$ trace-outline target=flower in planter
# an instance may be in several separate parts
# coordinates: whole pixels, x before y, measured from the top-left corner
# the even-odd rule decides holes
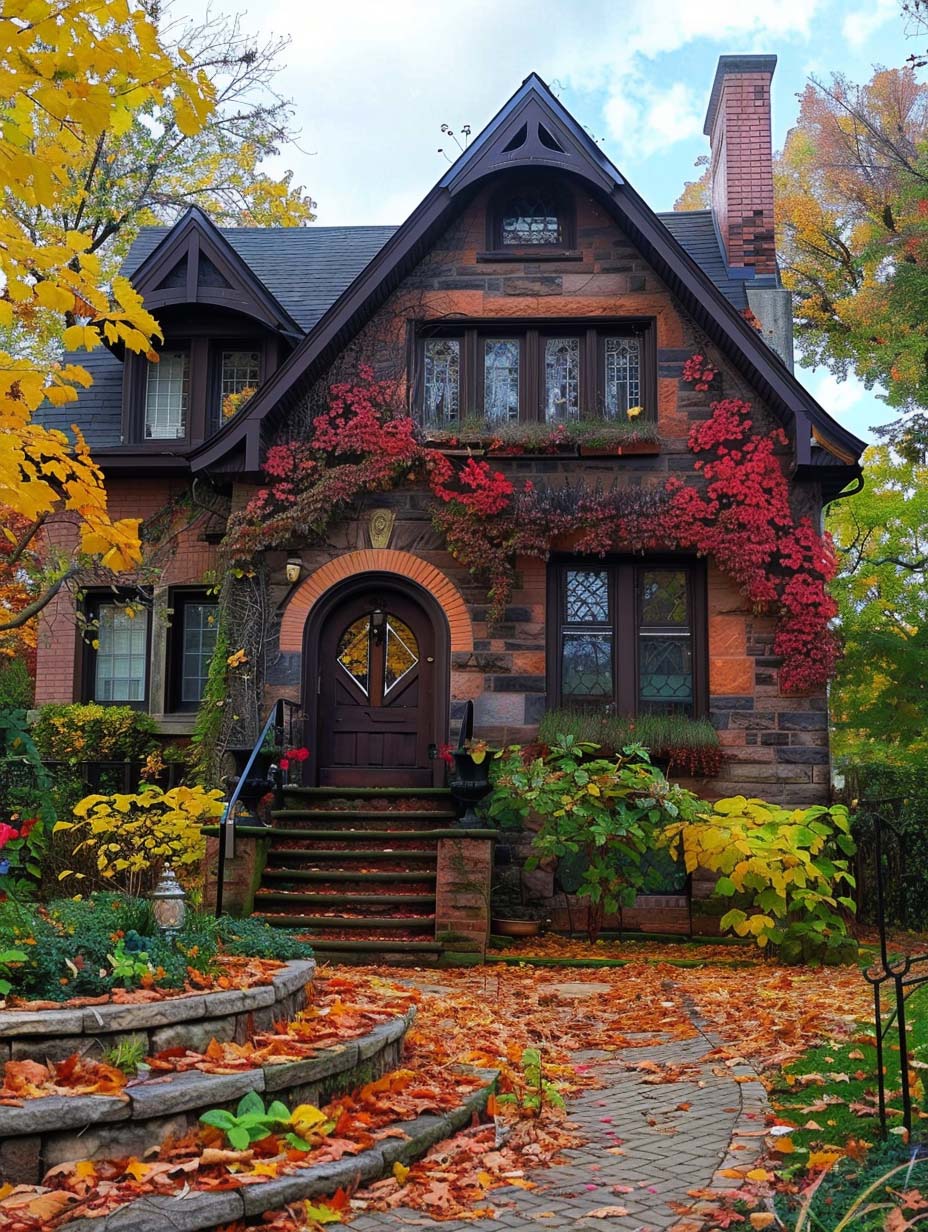
[[[644,409],[640,404],[627,409],[626,413],[627,419],[633,420],[642,414]]]
[[[291,762],[301,763],[307,760],[310,755],[308,748],[304,747],[288,749],[283,756],[279,759],[278,764],[279,768],[285,771],[290,769]]]
[[[447,766],[453,766],[454,762],[452,745],[445,743],[438,746],[438,755]]]

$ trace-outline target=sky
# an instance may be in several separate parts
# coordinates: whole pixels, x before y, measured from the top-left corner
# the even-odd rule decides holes
[[[908,38],[897,0],[777,0],[762,6],[743,0],[437,0],[264,0],[260,2],[214,0],[214,8],[241,8],[245,30],[290,37],[277,87],[294,101],[300,148],[288,148],[271,171],[291,169],[317,203],[318,224],[398,224],[404,220],[449,165],[439,147],[457,155],[457,145],[440,130],[444,122],[458,134],[468,123],[475,135],[532,70],[538,72],[655,210],[670,210],[686,179],[699,175],[693,162],[709,148],[701,129],[719,54],[770,52],[779,56],[773,83],[774,145],[779,148],[798,111],[797,96],[811,76],[826,79],[835,70],[861,82],[878,66],[899,66],[920,43]],[[853,379],[839,384],[828,372],[802,370],[799,375],[827,409],[858,436],[891,417],[879,399]],[[208,0],[175,0],[172,13],[200,16]]]

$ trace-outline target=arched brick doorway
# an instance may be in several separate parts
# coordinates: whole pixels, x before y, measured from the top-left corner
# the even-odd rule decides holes
[[[417,583],[390,573],[368,571],[331,588],[313,606],[305,625],[303,655],[304,673],[304,703],[316,782],[325,786],[429,786],[443,783],[444,765],[436,755],[438,745],[447,740],[450,678],[450,639],[447,619],[437,601]]]

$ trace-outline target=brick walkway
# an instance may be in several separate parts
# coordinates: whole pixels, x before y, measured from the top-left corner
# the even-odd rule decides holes
[[[586,1141],[582,1148],[564,1153],[569,1162],[528,1176],[536,1183],[536,1189],[494,1189],[489,1196],[498,1214],[487,1226],[511,1232],[537,1232],[544,1227],[582,1232],[665,1232],[682,1218],[667,1205],[670,1201],[692,1204],[688,1189],[731,1186],[732,1182],[714,1178],[720,1167],[749,1167],[763,1122],[764,1092],[758,1080],[736,1083],[735,1076],[754,1078],[746,1067],[728,1069],[716,1060],[702,1060],[719,1041],[703,1032],[691,1040],[669,1042],[656,1035],[654,1043],[618,1054],[577,1053],[574,1060],[587,1066],[605,1085],[578,1097],[568,1107],[569,1120],[580,1128]],[[397,1232],[410,1226],[432,1226],[432,1221],[418,1211],[400,1209],[390,1213],[360,1214],[352,1220],[352,1232]],[[643,1082],[648,1073],[625,1069],[623,1062],[647,1061],[697,1067],[684,1080],[654,1085]],[[434,1223],[439,1232],[474,1232],[482,1225],[469,1220]],[[588,1213],[606,1207],[623,1207],[628,1214],[591,1218]],[[613,1187],[628,1187],[630,1192],[614,1192]]]

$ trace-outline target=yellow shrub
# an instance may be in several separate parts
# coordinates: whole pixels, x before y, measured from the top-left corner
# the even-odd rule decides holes
[[[178,873],[199,863],[205,851],[205,841],[201,827],[216,820],[223,811],[222,793],[217,790],[180,786],[165,792],[156,787],[146,787],[135,794],[90,795],[78,802],[73,811],[74,821],[56,823],[54,831],[71,831],[76,841],[72,851],[89,856],[102,885],[133,895],[143,895],[156,880],[164,864],[171,864]],[[86,879],[84,873],[66,868],[58,878]]]

